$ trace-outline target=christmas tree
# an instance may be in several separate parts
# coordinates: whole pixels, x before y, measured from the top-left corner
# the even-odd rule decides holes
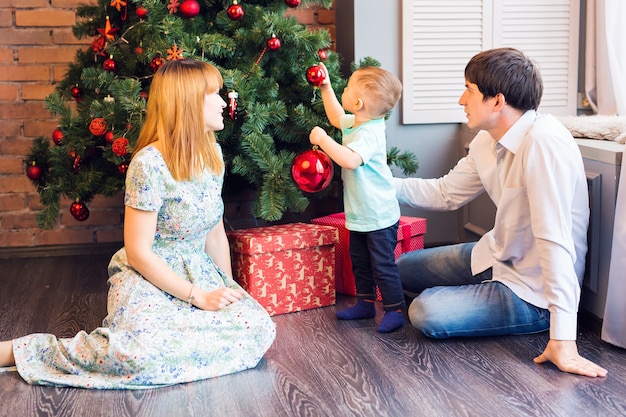
[[[330,49],[332,39],[326,30],[310,30],[285,13],[288,7],[305,7],[315,4],[330,7],[333,0],[248,0],[244,2],[215,0],[98,0],[98,5],[81,5],[77,10],[78,23],[73,28],[76,38],[94,38],[89,48],[78,52],[65,77],[46,101],[46,107],[58,117],[59,124],[50,137],[37,137],[25,162],[29,178],[36,184],[43,208],[37,217],[38,226],[51,229],[58,217],[62,195],[73,201],[70,211],[77,220],[85,220],[89,214],[87,203],[97,194],[111,196],[124,188],[125,173],[133,147],[143,122],[152,75],[168,59],[198,59],[210,62],[219,68],[224,78],[224,98],[228,104],[224,130],[218,133],[227,168],[225,186],[249,186],[256,190],[255,216],[268,221],[278,221],[286,211],[301,212],[309,205],[309,196],[296,186],[291,177],[291,164],[297,154],[311,148],[308,138],[311,128],[318,124],[339,141],[340,133],[329,125],[315,85],[318,81],[317,63],[324,61],[336,91],[342,92],[346,82],[339,73],[339,56]],[[390,150],[391,161],[409,174],[417,169],[413,154]],[[359,65],[379,65],[371,58],[362,61]]]

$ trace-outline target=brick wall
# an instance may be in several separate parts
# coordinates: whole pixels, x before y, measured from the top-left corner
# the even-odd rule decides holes
[[[43,102],[46,96],[54,90],[55,83],[62,80],[77,49],[87,47],[91,39],[78,40],[73,36],[71,28],[75,22],[75,8],[86,0],[0,0],[0,247],[29,247],[47,245],[60,245],[121,242],[123,238],[123,197],[121,193],[111,198],[97,197],[89,203],[90,217],[84,222],[77,222],[68,212],[70,201],[61,201],[61,214],[55,227],[51,230],[41,230],[37,227],[35,218],[40,206],[38,193],[25,174],[22,161],[29,152],[33,138],[42,135],[50,135],[57,124],[50,112],[44,109]],[[289,13],[311,28],[325,27],[335,40],[334,11],[313,7],[308,9],[289,9]],[[249,202],[236,202],[229,205],[228,211],[232,216],[249,217]]]

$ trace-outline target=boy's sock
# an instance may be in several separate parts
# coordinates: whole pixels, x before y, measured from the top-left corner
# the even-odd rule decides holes
[[[336,317],[341,320],[346,320],[369,319],[375,317],[375,306],[373,300],[359,300],[356,305],[336,313]]]
[[[404,325],[405,321],[401,308],[397,310],[385,312],[383,318],[378,326],[377,331],[381,333],[388,333],[400,328]]]

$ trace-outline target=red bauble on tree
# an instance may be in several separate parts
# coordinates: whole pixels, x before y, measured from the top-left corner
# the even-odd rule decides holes
[[[155,72],[165,63],[165,59],[161,56],[156,56],[150,63],[150,65],[151,69]]]
[[[317,55],[318,53],[318,57],[323,61],[327,59],[328,55],[328,51],[325,49],[319,49]]]
[[[103,118],[94,118],[90,123],[89,128],[90,132],[94,135],[96,136],[100,136],[104,135],[107,131],[107,123],[105,119]]]
[[[114,72],[116,71],[116,64],[111,55],[110,57],[103,62],[103,69],[107,71]]]
[[[186,18],[193,18],[197,16],[200,12],[200,7],[199,3],[195,0],[186,0],[181,3],[179,11],[182,16]]]
[[[236,21],[241,19],[244,15],[244,10],[242,6],[238,4],[236,0],[235,0],[231,6],[229,6],[226,12],[229,18],[232,20]]]
[[[306,76],[307,81],[313,86],[318,87],[325,81],[326,75],[324,71],[320,65],[313,65],[307,69]]]
[[[89,216],[89,211],[87,207],[83,202],[76,198],[76,201],[71,204],[70,208],[70,212],[75,219],[79,221],[85,221]]]
[[[57,144],[58,146],[62,144],[64,136],[63,132],[58,128],[54,130],[52,134],[52,139],[56,146]]]
[[[128,166],[129,165],[125,163],[121,163],[123,164],[118,165],[118,172],[123,175],[127,172]]]
[[[71,88],[70,93],[73,98],[78,101],[79,100],[82,98],[83,93],[81,89],[77,86],[75,86]]]
[[[104,136],[106,142],[110,144],[112,144],[115,138],[114,135],[115,134],[111,131],[107,131]]]
[[[138,6],[136,10],[136,14],[140,19],[144,19],[148,16],[149,10],[146,8],[142,6]]]
[[[289,7],[294,8],[300,5],[301,1],[302,0],[285,0],[285,4]]]
[[[40,179],[42,174],[41,167],[37,166],[35,161],[32,161],[30,165],[28,166],[26,170],[26,174],[28,178],[34,181],[36,181]]]
[[[298,188],[303,191],[311,193],[322,191],[329,185],[333,178],[334,166],[332,160],[322,151],[316,148],[304,151],[295,156],[291,168],[292,177]]]
[[[281,45],[281,43],[280,39],[273,34],[271,38],[267,41],[267,46],[269,49],[274,51],[280,49]]]

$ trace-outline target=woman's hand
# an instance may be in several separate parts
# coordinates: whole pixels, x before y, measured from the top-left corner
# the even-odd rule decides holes
[[[226,287],[207,292],[194,287],[192,292],[193,298],[192,304],[200,309],[210,311],[218,311],[225,307],[242,299],[245,293],[240,290]]]

